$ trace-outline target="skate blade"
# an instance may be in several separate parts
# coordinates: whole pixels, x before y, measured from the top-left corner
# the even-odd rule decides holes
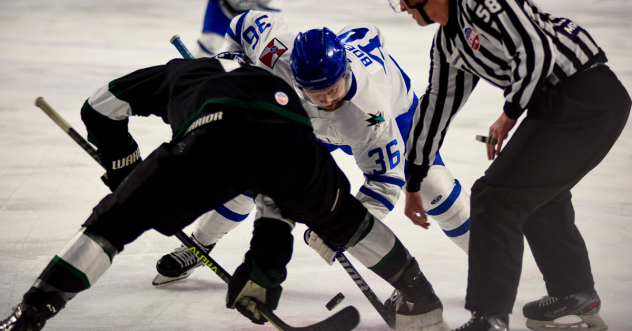
[[[395,330],[400,331],[450,331],[451,329],[449,325],[443,317],[441,309],[434,309],[436,310],[420,315],[396,315],[396,326]]]
[[[179,276],[175,277],[167,277],[162,275],[158,273],[152,281],[152,285],[154,286],[158,286],[170,283],[181,280],[187,278],[192,274],[194,269],[192,269],[188,271]]]
[[[527,319],[526,325],[529,329],[539,331],[566,330],[598,331],[603,331],[608,330],[608,326],[600,315],[599,313],[588,315],[589,314],[577,315],[581,320],[577,322],[566,323],[553,321],[540,321],[529,319]]]

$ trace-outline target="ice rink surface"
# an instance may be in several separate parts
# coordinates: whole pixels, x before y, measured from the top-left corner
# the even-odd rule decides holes
[[[1,0],[0,5],[0,319],[8,315],[50,260],[78,230],[98,201],[110,191],[99,180],[103,170],[32,103],[41,95],[83,136],[86,133],[78,113],[83,103],[97,88],[136,69],[163,64],[180,55],[168,41],[176,33],[192,49],[198,37],[206,6],[205,0]],[[45,330],[274,330],[273,326],[258,327],[233,310],[225,309],[226,285],[209,270],[199,269],[188,280],[157,288],[151,285],[157,259],[180,244],[151,230],[117,256],[110,270],[90,289],[75,297],[57,317],[49,321]],[[602,315],[614,331],[632,330],[632,129],[629,124],[607,158],[573,189],[577,224],[588,246],[597,289],[603,301]],[[336,31],[351,23],[371,22],[379,26],[386,37],[386,48],[413,80],[418,95],[422,95],[427,83],[430,44],[436,27],[418,28],[409,16],[393,13],[385,0],[286,0],[283,15],[294,32],[326,26]],[[340,306],[355,305],[363,318],[358,330],[390,330],[339,264],[328,267],[301,239],[305,227],[300,225],[295,230],[295,248],[277,315],[292,325],[301,326],[317,322],[330,315],[324,305],[339,291],[347,297]],[[448,239],[435,223],[428,231],[413,225],[403,214],[403,198],[385,221],[417,259],[444,305],[446,318],[455,329],[469,319],[469,312],[463,309],[467,276],[467,256]],[[547,12],[573,20],[589,31],[608,56],[610,66],[626,87],[632,91],[632,2],[628,0],[538,0],[539,5]],[[468,190],[489,165],[483,144],[474,140],[475,135],[485,133],[502,111],[503,92],[482,81],[450,128],[441,152],[447,166]],[[521,308],[526,303],[546,295],[542,277],[526,244],[523,271],[510,330],[527,330]],[[230,273],[240,264],[252,234],[251,217],[218,243],[212,255]],[[130,129],[145,157],[163,141],[170,140],[170,129],[157,118],[131,118]],[[359,271],[383,301],[392,292],[389,285],[353,259]],[[336,154],[337,161],[349,176],[355,193],[364,180],[351,157]]]

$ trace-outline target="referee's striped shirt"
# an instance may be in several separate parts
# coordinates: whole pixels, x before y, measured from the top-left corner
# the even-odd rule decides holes
[[[606,62],[605,55],[586,31],[568,19],[555,17],[542,11],[530,0],[449,0],[449,24],[440,27],[435,35],[431,52],[431,63],[429,85],[414,117],[408,144],[407,158],[409,162],[407,170],[409,177],[406,189],[411,192],[419,191],[420,185],[441,146],[450,122],[466,101],[480,78],[504,90],[505,99],[504,112],[510,118],[517,119],[539,94],[546,82],[554,77],[562,80],[598,62]]]

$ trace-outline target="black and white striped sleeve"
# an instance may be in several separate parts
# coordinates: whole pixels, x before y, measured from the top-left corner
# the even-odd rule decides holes
[[[547,35],[527,13],[531,11],[531,7],[525,1],[517,0],[488,0],[490,1],[480,1],[479,7],[485,5],[487,10],[491,13],[489,23],[500,32],[501,41],[507,57],[511,59],[512,77],[510,85],[505,88],[504,92],[505,100],[504,111],[507,116],[516,120],[525,110],[542,89],[555,64],[554,55],[554,46],[551,40]],[[477,20],[477,24],[486,24],[485,20]],[[476,16],[475,9],[469,15]]]
[[[425,94],[420,101],[414,116],[407,144],[407,158],[409,162],[406,171],[409,176],[407,182],[406,188],[410,193],[419,191],[421,183],[427,174],[429,166],[433,163],[442,144],[448,127],[453,118],[466,102],[478,81],[478,77],[458,69],[447,62],[446,56],[442,50],[442,46],[445,41],[440,29],[435,38],[431,52],[431,66],[428,86]]]

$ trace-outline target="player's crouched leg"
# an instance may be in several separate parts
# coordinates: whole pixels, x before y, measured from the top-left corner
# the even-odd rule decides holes
[[[66,303],[80,292],[89,288],[108,270],[114,257],[118,254],[119,250],[103,237],[87,228],[83,227],[63,248],[51,261],[35,282],[31,288],[24,296],[22,302],[15,309],[12,315],[0,323],[0,330],[23,331],[37,331],[43,328],[47,320],[55,316],[65,307]]]
[[[361,226],[358,234],[347,249],[349,253],[374,272],[394,286],[399,292],[396,303],[396,330],[411,331],[415,330],[434,331],[446,331],[451,329],[443,317],[443,307],[441,301],[434,292],[432,286],[421,271],[417,262],[388,227],[368,213]]]

